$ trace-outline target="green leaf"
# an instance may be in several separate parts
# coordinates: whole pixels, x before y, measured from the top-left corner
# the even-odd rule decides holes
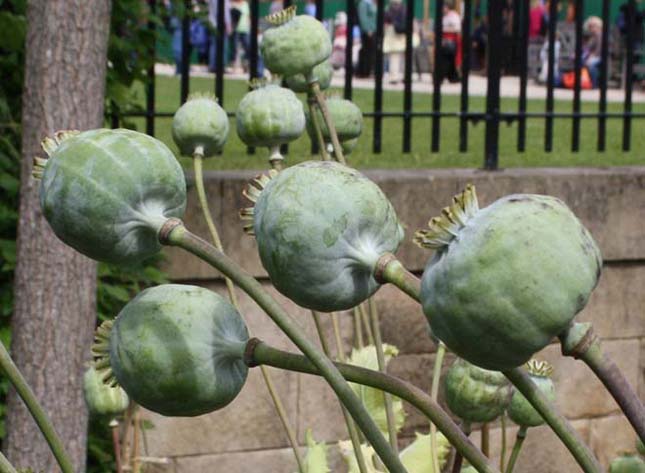
[[[304,461],[304,473],[328,473],[331,471],[328,465],[327,458],[327,446],[323,443],[318,443],[314,440],[311,429],[307,429],[305,435],[307,451]]]
[[[399,456],[401,461],[409,472],[420,473],[441,473],[434,471],[430,434],[421,434],[417,432],[415,441],[401,451]],[[440,469],[442,469],[447,462],[450,451],[450,444],[445,436],[441,433],[437,433],[437,450]]]
[[[23,16],[14,14],[8,11],[0,11],[0,43],[5,50],[14,50],[23,49],[26,35],[26,20]]]

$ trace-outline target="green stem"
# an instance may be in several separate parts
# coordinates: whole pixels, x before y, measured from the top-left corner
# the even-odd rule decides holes
[[[16,391],[25,404],[44,436],[63,473],[74,473],[73,465],[59,437],[46,413],[39,403],[30,387],[11,358],[3,343],[0,342],[0,367],[16,390]]]
[[[317,112],[315,108],[316,100],[315,96],[310,92],[308,94],[308,104],[310,119],[313,127],[317,142],[320,155],[323,161],[327,161],[331,160],[331,159],[327,151],[326,145],[320,124],[319,119]]]
[[[365,310],[364,304],[360,304],[358,307],[359,312],[365,328],[365,332],[367,336],[368,344],[371,345],[375,345],[375,337],[374,332],[372,327],[372,323],[370,319],[370,315],[368,315],[368,311]]]
[[[444,342],[439,342],[436,354],[433,370],[433,374],[430,394],[433,402],[437,402],[441,373],[443,362],[445,356],[446,348]],[[430,437],[432,453],[432,460],[435,473],[441,470],[439,463],[437,439],[437,429],[435,423],[430,423]]]
[[[512,473],[513,470],[518,457],[522,446],[527,434],[528,426],[520,426],[520,427],[517,433],[516,438],[511,454],[509,461],[508,466],[505,473]]]
[[[525,397],[529,402],[540,414],[573,455],[578,463],[586,473],[597,473],[603,471],[598,462],[594,457],[592,453],[566,419],[554,408],[527,374],[519,368],[507,370],[502,372]]]
[[[501,438],[500,461],[500,470],[503,472],[505,469],[505,460],[507,447],[506,430],[506,414],[502,413],[500,420],[501,424]]]
[[[364,342],[362,326],[361,318],[360,313],[358,307],[355,307],[353,310],[354,325],[355,331],[355,344],[357,348],[364,348]]]
[[[347,164],[343,154],[341,145],[339,141],[335,127],[327,106],[325,98],[321,90],[318,82],[314,81],[309,83],[310,91],[314,96],[323,116],[323,119],[329,133],[334,150],[334,154],[337,161],[343,164]]]
[[[217,250],[223,253],[223,246],[216,227],[212,219],[205,190],[203,175],[203,152],[198,148],[195,152],[193,157],[196,188],[201,209],[214,245]],[[297,439],[294,431],[290,424],[281,400],[275,388],[270,375],[267,369],[263,367],[261,370],[265,384],[275,407],[277,413],[286,433],[295,457],[300,473],[304,473],[304,463],[298,447]],[[239,312],[239,305],[235,290],[235,286],[231,278],[225,277],[225,282],[231,303]]]
[[[367,467],[361,446],[359,435],[353,420],[341,402],[341,409],[352,445],[359,469],[360,473],[367,473]],[[322,328],[321,315],[319,312],[311,311],[314,318],[315,324],[324,353],[331,358],[328,344]],[[336,347],[339,359],[344,362],[344,353],[340,336],[336,340]],[[334,312],[332,315],[336,315]]]
[[[488,423],[484,423],[481,427],[481,447],[482,453],[486,456],[490,458],[490,429]]]
[[[419,410],[438,426],[439,430],[443,433],[452,445],[481,473],[490,473],[499,471],[492,466],[488,460],[466,436],[445,411],[431,399],[429,395],[410,383],[390,375],[348,364],[336,363],[337,369],[348,381],[382,390],[406,401]],[[247,364],[251,365],[264,364],[283,369],[316,375],[320,375],[320,371],[305,357],[273,348],[257,339],[253,339],[247,344],[246,356]]]
[[[297,322],[289,316],[286,312],[264,289],[260,283],[224,254],[187,230],[178,219],[169,219],[160,231],[159,239],[164,244],[180,247],[199,257],[230,278],[256,302],[319,370],[350,413],[387,468],[393,473],[402,473],[406,471],[399,458],[392,450],[365,408],[341,374],[333,364],[304,334]]]
[[[385,373],[386,369],[384,352],[378,313],[376,304],[373,298],[368,298],[369,315],[371,324],[371,331],[373,334],[377,358],[378,368],[380,372]],[[393,410],[391,394],[383,393],[385,405],[387,427],[388,429],[388,435],[392,449],[398,454],[398,447],[396,423]]]
[[[0,454],[0,473],[17,473],[16,469],[13,466],[7,459],[1,451]]]
[[[574,325],[561,336],[563,354],[583,361],[597,376],[611,394],[631,424],[642,441],[645,442],[645,408],[638,396],[616,364],[603,352],[600,341],[593,331],[591,324],[578,323]]]
[[[198,148],[194,153],[193,157],[195,184],[202,213],[214,245],[218,250],[223,252],[223,246],[218,232],[211,215],[205,190],[203,174],[203,155]],[[234,285],[230,278],[225,278],[225,282],[231,303],[237,308],[239,307]]]
[[[381,283],[391,283],[397,287],[413,299],[420,303],[420,282],[419,278],[409,272],[397,258],[392,253],[386,253],[380,257],[377,262],[374,275],[376,280]]]
[[[122,455],[120,447],[121,446],[120,433],[120,428],[119,423],[116,419],[112,419],[109,425],[111,429],[112,435],[113,447],[115,459],[116,473],[122,473]]]

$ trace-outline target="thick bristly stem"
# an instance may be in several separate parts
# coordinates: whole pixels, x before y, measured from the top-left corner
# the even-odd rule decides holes
[[[211,238],[215,247],[218,251],[223,252],[223,246],[217,228],[212,219],[205,190],[203,175],[202,163],[203,155],[197,150],[194,154],[194,162],[195,182],[198,194],[198,198],[204,219],[207,224]],[[304,463],[298,447],[297,439],[294,431],[290,424],[281,400],[273,384],[270,374],[266,368],[262,367],[261,371],[268,391],[273,402],[274,406],[286,433],[295,457],[300,472],[304,472]],[[230,278],[224,277],[230,301],[235,308],[239,310],[239,305],[233,281]]]
[[[420,302],[420,280],[406,269],[400,261],[393,254],[387,253],[379,258],[376,265],[374,276],[377,281],[381,283],[391,283],[397,287],[413,299]]]
[[[432,381],[430,394],[433,402],[437,402],[441,373],[446,350],[445,345],[441,342],[439,342],[435,358],[435,364],[434,362]],[[430,437],[432,453],[432,460],[435,473],[440,471],[439,458],[438,459],[437,430],[435,424],[431,422],[430,427]]]
[[[505,473],[512,473],[523,443],[526,437],[528,428],[527,426],[520,426],[520,427],[517,433],[516,438],[511,454],[509,461],[508,466]]]
[[[591,324],[587,323],[576,323],[566,333],[561,336],[563,354],[583,361],[596,375],[611,394],[635,430],[641,441],[645,442],[645,408],[638,396],[616,364],[603,352],[600,341],[593,331]]]
[[[371,325],[371,331],[373,334],[377,358],[378,368],[380,372],[385,373],[386,369],[381,332],[377,308],[374,298],[368,299],[369,314]],[[391,395],[387,393],[383,393],[384,397],[386,414],[386,419],[390,444],[394,450],[398,453],[398,447],[396,421],[394,414]]]
[[[501,437],[500,460],[500,469],[503,473],[505,469],[505,460],[507,447],[506,430],[506,415],[507,414],[503,413],[500,418],[501,426]]]
[[[321,111],[326,126],[334,149],[334,154],[337,161],[343,164],[347,164],[343,154],[341,145],[339,141],[333,120],[327,106],[324,95],[321,90],[318,82],[314,81],[309,83],[310,90],[316,100],[318,106]]]
[[[336,367],[348,381],[382,390],[406,401],[419,410],[437,425],[439,429],[453,446],[481,473],[490,473],[498,471],[492,466],[488,460],[466,436],[445,411],[440,406],[433,402],[429,395],[410,383],[393,376],[380,372],[342,363],[336,363]],[[320,371],[308,360],[303,356],[276,349],[254,338],[247,346],[246,356],[248,364],[264,364],[288,370],[316,375],[320,375]]]
[[[359,469],[360,473],[367,473],[367,467],[361,446],[359,435],[353,420],[341,402],[341,409],[352,445]],[[331,354],[322,326],[321,318],[322,314],[313,310],[312,313],[324,353],[331,359]],[[336,340],[337,357],[340,361],[344,361],[344,352],[340,335]],[[336,316],[335,311],[332,315],[332,317]]]
[[[314,131],[317,142],[319,152],[322,160],[327,161],[331,160],[331,159],[327,151],[326,145],[319,120],[315,105],[316,105],[316,98],[312,93],[308,93],[308,105],[310,118]]]
[[[515,387],[519,390],[542,417],[570,451],[578,463],[586,473],[600,473],[602,469],[598,462],[578,434],[569,423],[554,407],[545,397],[540,390],[525,372],[518,368],[502,371]]]
[[[406,471],[399,458],[391,449],[388,442],[382,434],[359,399],[334,365],[304,334],[301,328],[265,290],[259,282],[243,270],[234,262],[224,254],[187,230],[179,220],[169,219],[160,231],[159,238],[162,243],[179,247],[199,257],[219,271],[225,276],[230,278],[256,302],[320,371],[340,400],[348,410],[390,473],[401,473]]]
[[[45,438],[63,473],[74,473],[73,465],[62,443],[49,418],[39,403],[31,389],[11,358],[3,343],[0,342],[0,368],[5,374],[28,409]]]

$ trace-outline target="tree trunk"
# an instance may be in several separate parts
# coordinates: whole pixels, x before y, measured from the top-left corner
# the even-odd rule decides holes
[[[17,246],[17,267],[15,273],[15,306],[12,322],[12,351],[14,359],[52,420],[70,455],[76,471],[84,471],[86,462],[87,414],[82,391],[82,376],[89,352],[96,316],[96,264],[65,245],[57,239],[42,216],[38,199],[39,184],[31,178],[32,158],[45,154],[40,147],[40,140],[58,130],[98,128],[104,124],[103,109],[111,1],[107,0],[31,0],[28,4],[25,76],[22,118],[22,153],[20,205]],[[11,390],[8,400],[6,455],[16,467],[48,472],[60,471],[39,430],[15,392]]]

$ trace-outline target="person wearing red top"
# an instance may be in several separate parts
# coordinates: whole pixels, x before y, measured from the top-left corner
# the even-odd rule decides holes
[[[529,38],[537,38],[542,36],[543,30],[543,24],[545,16],[546,11],[544,6],[541,0],[532,0],[531,4],[531,8],[529,14]]]

